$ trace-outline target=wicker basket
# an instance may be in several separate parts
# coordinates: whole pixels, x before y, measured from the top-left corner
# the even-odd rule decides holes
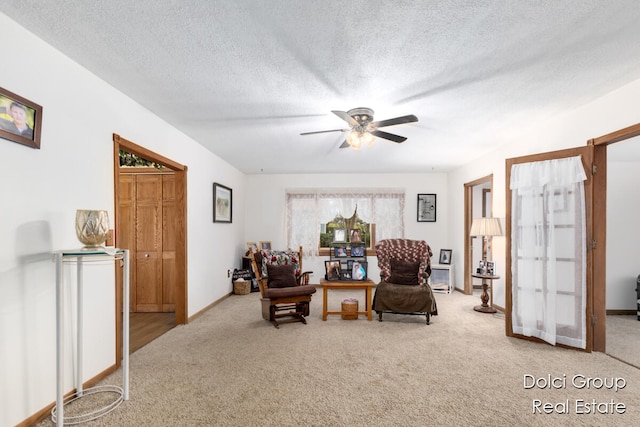
[[[343,312],[348,312],[354,314],[342,314],[341,316],[343,320],[356,320],[358,317],[358,300],[354,298],[347,298],[342,300],[341,307]]]
[[[242,280],[238,280],[234,282],[234,293],[240,295],[245,295],[250,293],[250,288],[251,282],[249,281]]]

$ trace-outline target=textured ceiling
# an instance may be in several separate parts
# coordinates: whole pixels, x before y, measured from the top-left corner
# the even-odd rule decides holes
[[[249,173],[384,172],[446,171],[507,143],[509,136],[561,111],[575,108],[640,77],[640,8],[635,0],[602,1],[510,0],[500,1],[318,0],[149,0],[71,1],[2,0],[0,11],[244,172]],[[373,108],[377,120],[414,113],[420,122],[383,129],[409,138],[402,145],[378,139],[373,147],[359,151],[337,149],[346,136],[340,132],[301,136],[300,132],[344,128],[345,123],[329,111],[362,107]]]

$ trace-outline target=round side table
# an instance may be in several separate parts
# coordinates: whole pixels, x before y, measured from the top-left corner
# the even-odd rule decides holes
[[[487,282],[501,278],[498,276],[479,274],[474,273],[471,277],[482,279],[482,291],[481,298],[482,304],[480,305],[474,306],[474,310],[479,312],[486,313],[495,313],[498,311],[488,304],[489,299],[489,295],[487,291],[489,284]]]

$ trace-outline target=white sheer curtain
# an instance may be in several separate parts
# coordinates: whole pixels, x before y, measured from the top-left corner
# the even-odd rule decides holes
[[[586,238],[584,181],[586,177],[580,156],[546,161],[518,164],[512,167],[510,185],[512,192],[512,326],[515,333],[539,338],[553,345],[558,343],[580,348],[586,348]]]
[[[387,238],[398,237],[404,237],[404,216],[405,194],[404,190],[393,189],[286,189],[286,219],[287,241],[288,247],[297,247],[302,245],[307,255],[318,255],[320,231],[321,224],[327,223],[339,214],[345,217],[351,217],[357,205],[358,217],[371,224],[376,224],[376,241]]]

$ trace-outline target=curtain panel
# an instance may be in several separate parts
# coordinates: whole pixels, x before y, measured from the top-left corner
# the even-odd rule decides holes
[[[376,240],[399,237],[404,237],[404,221],[405,191],[398,189],[377,189],[373,190],[345,189],[286,189],[286,217],[287,247],[297,247],[302,245],[305,255],[317,256],[319,252],[321,224],[326,224],[337,216],[350,217],[356,209],[358,217],[370,224],[376,224]]]
[[[512,167],[510,185],[512,192],[512,324],[514,332],[526,336],[537,337],[553,345],[557,343],[586,349],[586,233],[584,183],[586,176],[579,156],[562,159],[518,164]]]

